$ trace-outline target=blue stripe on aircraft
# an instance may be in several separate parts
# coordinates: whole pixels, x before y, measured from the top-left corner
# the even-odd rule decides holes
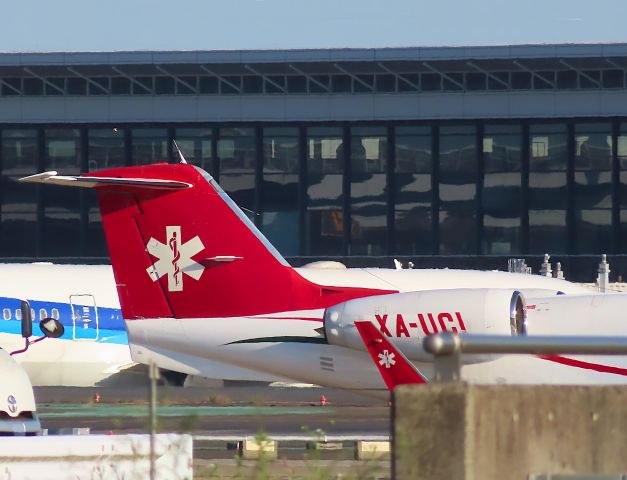
[[[66,327],[62,339],[96,339],[100,343],[128,344],[127,334],[120,309],[104,307],[98,307],[98,327],[96,331],[95,311],[93,305],[74,304],[74,319],[72,313],[72,307],[69,303],[29,300],[31,308],[34,312],[33,336],[38,337],[38,323],[41,318],[55,317]],[[0,333],[21,334],[21,322],[17,316],[21,309],[21,299],[5,297],[0,297]]]

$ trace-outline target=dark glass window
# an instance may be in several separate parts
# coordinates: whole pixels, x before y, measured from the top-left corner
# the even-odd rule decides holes
[[[306,93],[307,89],[307,81],[306,77],[302,76],[287,76],[287,88],[289,93]]]
[[[25,95],[42,95],[44,91],[44,86],[43,81],[37,78],[23,78],[23,90]]]
[[[134,77],[134,81],[132,83],[133,94],[138,95],[151,94],[153,90],[153,77]]]
[[[20,78],[4,78],[2,84],[0,84],[0,95],[7,96],[18,95],[22,88],[22,82]]]
[[[241,89],[241,76],[225,76],[224,80],[220,81],[221,93],[226,94],[236,94],[240,93]]]
[[[194,76],[183,76],[179,78],[181,81],[176,82],[176,89],[178,94],[182,94],[186,95],[191,94],[195,94],[197,89],[198,81],[198,77]]]
[[[159,162],[167,162],[167,147],[168,137],[166,128],[136,128],[131,130],[132,142],[132,162],[136,165],[144,165]]]
[[[212,128],[207,128],[198,127],[194,128],[177,128],[175,134],[175,138],[178,146],[185,157],[187,162],[198,166],[204,170],[212,174]],[[175,160],[177,154],[175,151]]]
[[[2,154],[1,199],[0,222],[0,242],[3,257],[36,257],[37,215],[38,186],[31,184],[18,184],[17,180],[21,177],[34,174],[39,172],[38,160],[40,157],[37,146],[37,129],[3,129],[1,138]]]
[[[621,121],[617,142],[617,150],[620,167],[619,201],[620,209],[620,253],[627,253],[627,123]]]
[[[562,89],[573,89],[577,88],[577,72],[572,70],[568,70],[564,71],[557,71],[557,88]]]
[[[529,212],[529,245],[530,253],[566,253],[567,246],[566,213],[568,201],[567,188],[567,133],[565,124],[532,124],[530,128],[530,135]]]
[[[88,83],[88,95],[103,95],[108,94],[109,86],[109,77],[92,77]]]
[[[448,73],[442,76],[443,86],[444,91],[458,91],[463,89],[463,74],[459,73]]]
[[[612,193],[612,129],[610,123],[600,123],[596,124],[575,124],[575,183],[574,188],[575,230],[576,228],[575,241],[576,253],[594,253],[610,251],[612,227],[611,223]]]
[[[313,75],[311,80],[309,82],[309,87],[310,93],[327,93],[330,89],[330,75]]]
[[[126,163],[125,136],[124,128],[94,128],[88,130],[88,171],[96,171],[110,168],[123,167]],[[104,257],[108,255],[99,207],[95,193],[90,190],[85,193],[87,199],[88,219],[86,252],[87,256]]]
[[[374,75],[357,75],[357,77],[354,81],[354,91],[359,93],[368,92],[372,92],[374,87]]]
[[[275,247],[284,255],[298,255],[300,251],[299,239],[298,184],[299,161],[298,156],[298,128],[264,128],[263,133],[264,159],[263,169],[262,208],[262,228],[264,233]]]
[[[255,180],[255,171],[257,159],[255,132],[254,128],[224,128],[219,130],[218,149],[218,155],[220,166],[219,178],[221,187],[228,193],[239,206],[255,212],[257,207],[254,200]]]
[[[65,78],[60,78],[55,77],[51,78],[48,78],[44,85],[45,87],[45,95],[63,95],[65,92]]]
[[[386,74],[382,75],[376,75],[376,92],[394,92],[396,89],[396,77],[393,75]]]
[[[531,73],[527,72],[511,72],[511,81],[512,89],[531,89],[532,81],[532,77]]]
[[[504,90],[509,88],[510,82],[509,76],[509,72],[493,72],[488,78],[488,90]]]
[[[602,72],[603,83],[602,84],[604,88],[623,88],[623,84],[624,74],[622,70],[607,70]]]
[[[73,95],[85,95],[87,92],[87,83],[85,79],[78,77],[69,77],[66,81],[66,86],[68,94]]]
[[[347,92],[351,92],[351,77],[347,75],[334,75],[331,77],[332,83],[332,91],[339,93]]]
[[[387,136],[385,127],[353,127],[351,131],[351,235],[350,255],[382,255],[386,253],[387,235],[387,200],[386,196],[387,188],[386,166],[387,162]]]
[[[477,171],[476,130],[474,126],[443,126],[440,130],[440,180],[439,191],[440,201],[439,222],[440,254],[473,254],[477,252],[476,239],[476,183]]]
[[[601,77],[601,71],[585,71],[579,75],[580,88],[588,89],[595,88],[599,88]]]
[[[269,76],[265,82],[265,93],[283,93],[286,87],[286,76],[280,76],[276,75],[274,76]]]
[[[111,88],[114,95],[126,94],[130,94],[131,90],[131,83],[129,79],[125,77],[112,77],[111,80]]]
[[[442,89],[442,79],[441,75],[433,73],[422,73],[421,76],[421,89],[425,91],[434,91]]]
[[[533,76],[533,88],[537,90],[538,89],[550,89],[554,88],[555,75],[555,71],[540,71],[535,73]]]
[[[521,158],[522,130],[519,125],[489,125],[484,126],[483,147],[484,177],[482,198],[483,216],[483,239],[482,252],[486,254],[494,254],[507,255],[521,252],[521,223],[522,209]]]
[[[88,130],[88,142],[89,146],[88,159],[88,171],[93,171],[124,166],[126,163],[125,140],[125,133],[123,128],[112,127],[114,128],[93,128]]]
[[[395,128],[395,152],[396,156],[395,175],[395,253],[403,255],[430,254],[433,250],[433,236],[431,211],[432,197],[432,173],[433,165],[431,127],[424,126],[400,126]]]
[[[243,89],[244,93],[263,93],[263,78],[260,76],[254,76],[245,76],[243,79]]]
[[[399,92],[416,91],[420,83],[420,78],[419,74],[404,74],[401,76],[399,76],[398,83],[398,88]]]
[[[305,249],[307,255],[343,255],[344,224],[343,211],[343,184],[344,162],[342,128],[335,128],[316,127],[307,129],[307,193]]]
[[[81,232],[80,209],[82,189],[62,189],[44,185],[41,190],[44,210],[44,218],[43,231],[45,240],[43,244],[43,256],[76,256],[81,250],[81,243],[80,238]],[[60,175],[75,175],[80,173],[81,167],[81,148],[80,129],[46,129],[45,134],[45,170],[56,170]]]
[[[487,82],[486,81],[486,75],[482,73],[466,73],[466,90],[485,90]]]
[[[199,79],[199,89],[200,93],[207,94],[217,94],[219,90],[219,83],[217,77],[205,76],[200,76]]]
[[[155,92],[158,94],[175,94],[175,81],[173,77],[167,76],[157,76],[155,79]]]

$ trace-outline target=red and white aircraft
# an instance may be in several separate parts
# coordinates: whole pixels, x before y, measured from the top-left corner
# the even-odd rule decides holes
[[[121,168],[75,176],[58,176],[54,171],[27,177],[22,181],[94,188],[97,192],[122,311],[127,327],[133,360],[143,363],[155,362],[160,367],[173,370],[192,357],[199,366],[204,358],[310,383],[353,389],[379,389],[383,386],[354,322],[362,319],[373,323],[413,361],[425,363],[419,368],[429,377],[431,359],[422,352],[421,339],[426,335],[442,331],[482,333],[525,333],[525,297],[550,297],[556,294],[589,294],[585,288],[569,282],[544,277],[492,271],[292,268],[210,176],[199,168],[184,163]],[[484,367],[499,362],[493,358],[470,360],[474,379],[489,381],[510,380]]]

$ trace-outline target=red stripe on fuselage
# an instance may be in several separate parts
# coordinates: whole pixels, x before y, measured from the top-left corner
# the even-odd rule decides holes
[[[596,371],[603,373],[607,373],[625,376],[627,376],[627,368],[623,368],[605,365],[589,362],[578,360],[557,355],[538,355],[539,358],[557,363],[568,366]]]
[[[262,319],[285,320],[300,320],[304,321],[323,322],[323,318],[305,317],[299,317],[277,316],[248,316],[244,318],[251,319]]]

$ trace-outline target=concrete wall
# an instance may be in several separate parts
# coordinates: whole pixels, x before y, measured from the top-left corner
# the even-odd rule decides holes
[[[396,389],[393,408],[394,436],[393,468],[396,479],[461,479],[466,480],[527,479],[530,474],[566,474],[583,473],[614,474],[627,471],[627,387],[488,386],[453,384],[431,384],[426,386],[403,386]]]

